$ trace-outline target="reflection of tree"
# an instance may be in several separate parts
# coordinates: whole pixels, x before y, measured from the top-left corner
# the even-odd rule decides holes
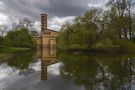
[[[104,90],[130,90],[132,84],[133,78],[132,79],[133,75],[134,71],[133,71],[135,67],[134,68],[135,61],[133,58],[129,58],[126,56],[104,56],[96,55],[98,56],[86,55],[61,54],[59,58],[63,63],[60,70],[61,70],[61,74],[65,79],[70,80],[68,79],[72,79],[74,80],[76,84],[84,86],[86,90],[100,90],[101,88]]]
[[[28,68],[30,63],[32,63],[34,59],[34,52],[16,52],[18,53],[14,53],[10,54],[10,57],[3,61],[6,62],[8,66],[17,68],[18,69],[23,70]],[[8,54],[7,53],[7,55],[8,55]]]
[[[112,81],[111,79],[112,83],[110,84],[112,84],[114,89],[112,90],[119,90],[117,89],[122,90],[131,90],[131,85],[132,81],[133,77],[132,79],[133,74],[131,74],[135,71],[132,70],[134,67],[131,62],[135,60],[132,60],[132,58],[124,57],[126,58],[120,58],[119,60],[115,60],[111,62],[113,64],[109,65],[109,69],[113,76]]]

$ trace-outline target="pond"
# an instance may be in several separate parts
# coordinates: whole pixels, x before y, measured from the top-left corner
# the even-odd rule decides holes
[[[63,53],[57,53],[56,55],[56,49],[52,48],[45,48],[41,50],[39,49],[36,53],[34,52],[22,52],[3,54],[2,52],[0,55],[0,90],[135,90],[135,55],[133,54],[127,55],[127,54],[101,53],[77,53],[79,52],[71,53],[67,53],[69,52]]]

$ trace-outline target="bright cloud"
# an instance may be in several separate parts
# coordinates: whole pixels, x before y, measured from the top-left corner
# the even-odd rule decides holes
[[[48,26],[50,29],[59,30],[63,24],[72,22],[75,17],[73,16],[69,16],[71,17],[66,17],[62,18],[56,17],[51,18],[48,22]]]
[[[1,13],[0,14],[0,24],[2,24],[7,23],[8,19],[9,18],[5,15]]]
[[[107,0],[91,0],[89,4],[88,2],[88,6],[91,7],[100,7],[104,8],[106,3],[109,1]]]

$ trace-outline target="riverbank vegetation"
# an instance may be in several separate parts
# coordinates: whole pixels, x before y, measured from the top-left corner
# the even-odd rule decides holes
[[[30,31],[30,27],[31,23],[25,20],[23,21],[22,19],[19,23],[19,24],[14,25],[14,27],[10,29],[9,30],[7,26],[2,26],[1,24],[0,29],[1,33],[0,34],[0,52],[14,52],[21,51],[25,50],[36,49],[36,42],[33,37]]]
[[[102,9],[96,8],[90,9],[90,10],[85,12],[82,16],[76,16],[73,23],[66,23],[66,24],[62,26],[58,39],[58,46],[62,49],[71,49],[90,50],[92,49],[97,50],[135,50],[135,15],[133,11],[134,2],[133,4],[132,0],[109,0],[106,6],[106,9]]]
[[[20,52],[25,51],[30,51],[31,49],[30,48],[18,47],[10,47],[4,46],[6,47],[0,47],[1,51],[0,49],[0,53],[10,53],[19,52],[22,51]]]

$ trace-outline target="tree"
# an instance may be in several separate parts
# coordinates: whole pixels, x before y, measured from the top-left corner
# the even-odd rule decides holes
[[[128,28],[123,27],[122,29],[121,27],[121,31],[123,28],[125,32],[126,30],[128,34],[129,33],[128,37],[129,35],[129,39],[132,39],[133,34],[132,36],[133,31],[132,26],[133,28],[132,23],[133,25],[132,18],[132,14],[133,6],[135,5],[133,1],[134,0],[109,0],[108,3],[108,5],[110,5],[116,8],[118,13],[118,16],[121,18],[126,17],[124,16],[128,17],[128,21],[127,19],[128,25],[127,23],[128,27]]]
[[[36,42],[33,38],[31,34],[30,36],[28,29],[26,28],[22,28],[18,30],[13,30],[8,32],[6,36],[6,40],[8,45],[15,47],[28,47],[32,48],[36,47]]]
[[[23,19],[19,19],[18,23],[13,23],[12,27],[13,25],[13,30],[19,29],[22,28],[26,28],[31,31],[33,30],[34,22],[33,24],[33,20],[32,22],[29,18],[21,18]]]
[[[87,11],[83,16],[79,16],[75,18],[75,20],[73,24],[67,24],[62,26],[59,37],[59,45],[64,46],[62,47],[78,48],[80,47],[85,48],[92,48],[93,43],[95,43],[96,39],[97,26],[95,22],[94,21],[97,15],[96,16],[96,11],[94,8],[93,10]]]
[[[57,44],[62,45],[59,47],[64,47],[76,49],[80,48],[81,49],[89,49],[96,48],[94,49],[101,48],[118,48],[123,47],[127,48],[131,46],[134,44],[131,40],[135,41],[135,30],[134,32],[135,24],[135,20],[133,14],[131,13],[132,7],[131,9],[132,4],[133,6],[132,1],[126,2],[129,0],[110,0],[111,5],[110,9],[101,11],[100,9],[92,9],[88,11],[85,12],[84,15],[80,16],[77,16],[72,24],[67,24],[62,26],[64,27],[61,28],[61,32],[58,39],[59,43]],[[129,43],[129,46],[128,45]],[[134,46],[133,47],[134,49]]]
[[[4,46],[5,42],[5,38],[4,37],[9,29],[8,28],[6,25],[0,25],[0,46]]]
[[[3,37],[4,37],[4,36],[7,32],[8,31],[8,27],[5,25],[0,25],[0,36]]]

